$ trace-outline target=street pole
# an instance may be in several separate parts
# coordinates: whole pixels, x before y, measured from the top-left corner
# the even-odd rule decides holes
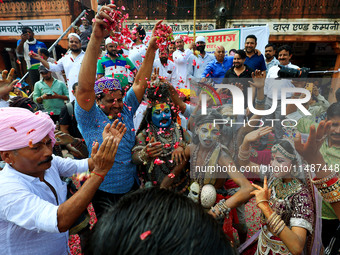
[[[193,41],[195,41],[196,31],[196,0],[194,0],[194,19],[193,24],[194,22],[193,35]]]

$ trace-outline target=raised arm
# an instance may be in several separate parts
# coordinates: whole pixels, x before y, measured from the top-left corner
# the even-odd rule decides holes
[[[80,69],[76,97],[77,102],[82,109],[89,111],[92,107],[95,102],[95,98],[94,85],[96,79],[97,63],[97,59],[99,54],[100,48],[101,43],[105,37],[109,35],[108,26],[104,19],[106,19],[111,22],[114,20],[105,12],[110,12],[114,9],[114,5],[108,5],[102,7],[95,17],[95,21],[93,25],[93,31],[91,35],[91,38],[88,44],[86,52]]]
[[[24,52],[23,46],[26,41],[27,39],[28,41],[28,33],[23,33],[25,34],[21,34],[21,39],[18,45],[16,50],[19,56],[20,55],[22,56]]]
[[[47,69],[50,69],[50,63],[45,60],[37,54],[33,52],[30,52],[29,55],[30,57],[41,62]]]
[[[326,121],[321,121],[316,129],[314,125],[310,127],[310,132],[306,143],[303,144],[301,141],[301,135],[298,133],[295,138],[295,148],[299,153],[311,166],[315,166],[319,170],[315,171],[316,176],[316,180],[314,180],[314,184],[318,189],[324,191],[320,194],[323,196],[328,196],[326,199],[330,199],[329,198],[329,194],[323,185],[326,185],[329,190],[337,189],[336,185],[338,185],[340,177],[338,172],[336,172],[337,165],[327,165],[320,151],[320,149],[326,138],[332,124],[332,121],[324,122]],[[331,204],[339,220],[340,218],[340,203],[338,200],[339,196],[337,196]]]
[[[177,106],[178,106],[180,111],[183,113],[184,113],[186,109],[186,105],[183,101],[179,96],[178,93],[175,88],[171,85],[169,85],[169,89],[172,102]]]
[[[117,119],[112,125],[108,124],[103,132],[103,142],[99,148],[98,141],[93,147],[91,157],[89,160],[89,167],[92,172],[91,176],[74,195],[65,202],[59,206],[57,214],[58,224],[58,228],[60,232],[64,232],[68,230],[79,216],[86,208],[108,172],[111,168],[114,162],[115,156],[117,152],[118,146],[122,138],[126,131],[125,125],[121,123],[119,123]]]
[[[238,160],[238,164],[243,167],[247,167],[249,171],[255,173],[259,174],[260,170],[259,165],[249,161],[251,147],[251,143],[256,141],[266,134],[270,133],[272,128],[270,127],[262,127],[247,134],[244,138],[243,142],[240,147],[239,149]]]

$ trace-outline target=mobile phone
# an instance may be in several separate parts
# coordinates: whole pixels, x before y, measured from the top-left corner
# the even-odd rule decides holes
[[[305,87],[305,89],[309,90],[311,93],[312,93],[314,85],[313,83],[307,83]]]

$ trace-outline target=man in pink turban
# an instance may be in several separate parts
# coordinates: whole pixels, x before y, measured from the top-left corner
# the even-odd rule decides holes
[[[65,159],[52,155],[52,148],[55,142],[54,133],[55,125],[46,113],[39,112],[33,113],[27,109],[12,107],[0,108],[0,156],[7,163],[0,173],[0,232],[1,254],[63,254],[68,254],[68,230],[86,208],[98,188],[103,181],[106,174],[112,167],[119,143],[126,130],[125,126],[117,120],[112,125],[108,124],[103,132],[103,142],[99,149],[99,144],[95,143],[90,159],[79,160]],[[68,177],[77,173],[86,172],[89,168],[91,172],[90,176],[80,189],[70,198],[66,201],[67,188],[61,177]]]

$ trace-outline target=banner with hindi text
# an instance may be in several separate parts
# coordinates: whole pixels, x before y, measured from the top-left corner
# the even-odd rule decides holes
[[[35,35],[61,35],[63,32],[63,28],[61,19],[37,19],[35,20],[8,20],[4,21],[4,20],[0,21],[0,36],[19,36],[23,33],[22,32],[21,30],[23,26],[29,26],[33,31]]]
[[[205,47],[206,52],[211,53],[215,52],[216,48],[219,46],[223,46],[227,52],[231,49],[239,49],[240,47],[240,40],[241,36],[240,35],[241,29],[222,29],[218,30],[214,30],[198,31],[196,33],[196,37],[199,36],[204,36],[206,41],[206,49]],[[188,36],[188,39],[184,40],[186,44],[193,42],[193,32],[188,32],[190,33],[174,33],[174,36],[179,35]]]

